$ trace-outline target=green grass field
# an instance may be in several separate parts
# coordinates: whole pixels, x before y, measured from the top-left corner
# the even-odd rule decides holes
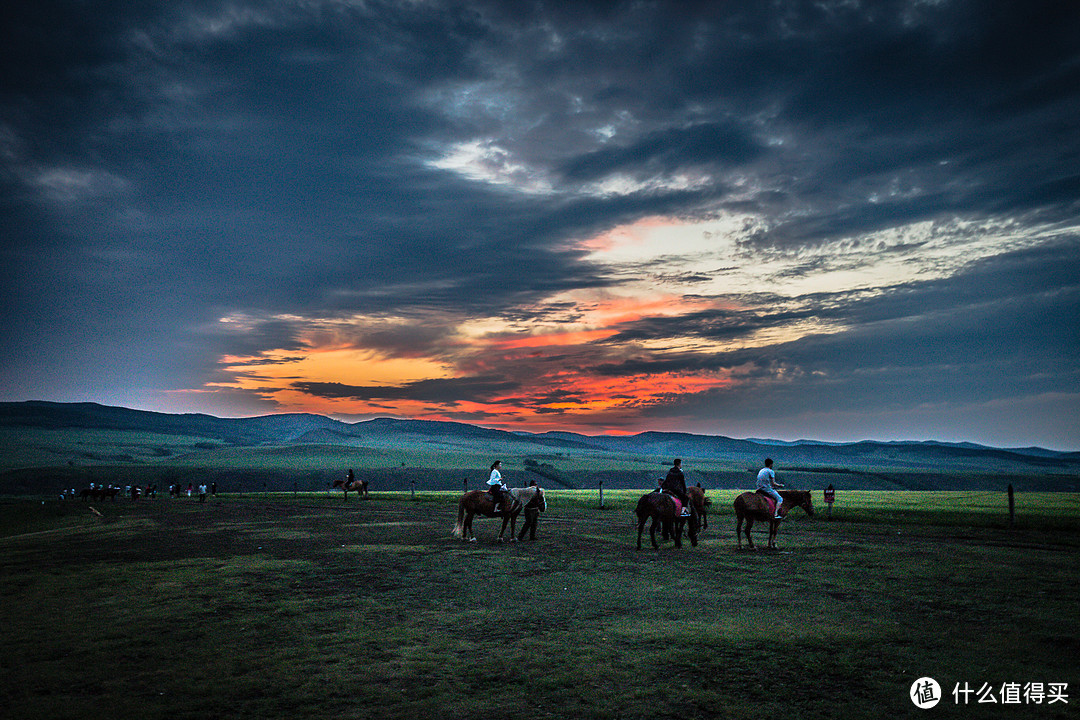
[[[736,551],[730,491],[713,491],[710,524],[697,547],[636,551],[631,510],[641,491],[598,492],[552,490],[537,542],[496,543],[497,520],[477,520],[475,544],[451,538],[457,493],[376,493],[364,501],[323,492],[222,495],[203,505],[187,498],[88,503],[24,497],[0,500],[0,596],[4,613],[4,651],[0,659],[0,705],[11,718],[511,718],[687,718],[1076,717],[1080,676],[1080,495],[1017,493],[1016,524],[1010,529],[1005,493],[840,492],[829,522],[819,499],[815,521],[798,512],[781,530],[779,552]],[[957,706],[951,693],[955,685],[1068,683],[1068,703]],[[918,710],[907,697],[912,683],[922,675],[937,678],[946,697],[931,711]]]

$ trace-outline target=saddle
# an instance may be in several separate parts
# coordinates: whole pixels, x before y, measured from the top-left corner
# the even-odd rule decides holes
[[[689,506],[684,506],[678,497],[671,493],[665,490],[664,492],[670,496],[675,505],[676,515],[678,517],[690,517],[691,514]]]
[[[518,503],[517,499],[505,491],[498,499],[489,489],[486,493],[491,499],[493,503],[493,513],[500,514],[506,511],[511,511]]]
[[[776,515],[776,501],[772,496],[760,489],[755,491],[759,495],[764,499],[767,505],[769,513],[774,516]]]

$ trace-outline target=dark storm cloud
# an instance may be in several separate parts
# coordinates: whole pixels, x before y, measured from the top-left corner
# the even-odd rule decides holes
[[[494,377],[472,377],[468,378],[434,379],[411,382],[400,386],[355,386],[332,382],[298,382],[293,384],[294,388],[310,395],[326,398],[372,400],[408,400],[426,402],[444,403],[452,407],[462,402],[484,402],[517,389],[519,384]]]
[[[753,159],[762,153],[762,148],[743,129],[715,124],[704,124],[687,128],[679,128],[653,133],[626,147],[598,150],[573,159],[564,166],[565,175],[574,180],[588,180],[622,171],[650,175],[670,173],[686,167],[720,165],[735,166]]]

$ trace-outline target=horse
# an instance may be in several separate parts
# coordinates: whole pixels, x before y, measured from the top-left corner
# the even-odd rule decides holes
[[[711,500],[705,496],[705,491],[698,483],[698,485],[687,488],[687,492],[694,510],[697,512],[700,518],[700,530],[705,530],[707,527],[707,506],[711,504]]]
[[[738,496],[733,504],[737,518],[737,532],[738,549],[742,547],[741,536],[744,519],[746,523],[745,533],[749,548],[754,549],[751,533],[751,528],[755,520],[769,523],[768,549],[776,550],[776,538],[780,521],[775,519],[769,503],[764,495],[755,491],[747,491]],[[778,490],[783,500],[778,512],[783,518],[793,507],[801,507],[810,517],[815,515],[810,491],[802,490]]]
[[[495,513],[495,501],[486,490],[475,490],[467,492],[460,499],[456,525],[452,533],[454,537],[475,541],[472,529],[473,517],[478,514],[487,517],[501,517],[503,521],[498,538],[501,543],[508,524],[510,528],[510,539],[515,540],[516,519],[524,507],[535,499],[540,510],[546,510],[546,502],[541,488],[535,485],[521,488],[513,488],[504,494],[503,509]]]
[[[111,486],[107,487],[98,487],[83,489],[80,493],[81,498],[85,501],[89,499],[99,500],[110,499],[115,501],[116,497],[120,492],[122,488]]]
[[[682,547],[682,535],[685,525],[692,545],[696,547],[699,518],[692,505],[690,517],[682,516],[680,504],[675,497],[665,492],[650,492],[641,497],[635,510],[638,520],[637,550],[642,550],[642,535],[646,521],[651,518],[650,535],[654,549],[660,549],[655,536],[658,526],[663,526],[665,538],[669,535],[673,536],[676,549]]]
[[[369,480],[353,480],[349,481],[338,479],[333,482],[333,487],[342,487],[344,499],[347,501],[348,493],[355,490],[360,498],[368,497],[368,490]]]

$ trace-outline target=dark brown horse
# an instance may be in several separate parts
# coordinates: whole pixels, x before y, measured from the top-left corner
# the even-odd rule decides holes
[[[341,487],[344,492],[344,498],[347,502],[349,492],[354,491],[358,492],[358,497],[365,498],[368,496],[368,489],[369,481],[365,480],[353,480],[349,481],[339,479],[334,481],[333,487]]]
[[[645,524],[651,517],[650,536],[654,549],[660,549],[655,535],[659,526],[663,528],[665,537],[672,535],[676,548],[682,548],[682,535],[685,525],[692,545],[697,546],[698,516],[692,506],[689,518],[677,513],[677,502],[673,496],[665,492],[650,492],[641,497],[635,510],[638,520],[637,550],[642,550],[642,536]]]
[[[700,530],[705,530],[707,527],[707,506],[711,505],[711,500],[705,496],[705,491],[698,483],[698,485],[687,488],[687,492],[694,509],[700,517]]]
[[[750,549],[754,548],[750,530],[755,520],[769,523],[768,549],[776,550],[776,538],[780,521],[776,520],[764,495],[753,490],[739,494],[733,504],[737,518],[737,538],[739,550],[742,545],[743,524],[745,519],[745,535]],[[793,507],[801,507],[810,517],[814,515],[811,492],[802,490],[778,490],[783,500],[779,513],[783,518]]]
[[[536,507],[542,511],[547,509],[543,494],[543,490],[536,485],[522,488],[511,488],[504,497],[501,511],[496,514],[494,500],[489,492],[482,490],[467,491],[460,499],[456,525],[453,531],[454,536],[472,541],[476,540],[472,530],[472,523],[474,515],[481,515],[485,517],[501,517],[503,521],[498,538],[502,542],[508,523],[510,527],[510,539],[515,542],[516,519],[526,505],[536,501]]]

